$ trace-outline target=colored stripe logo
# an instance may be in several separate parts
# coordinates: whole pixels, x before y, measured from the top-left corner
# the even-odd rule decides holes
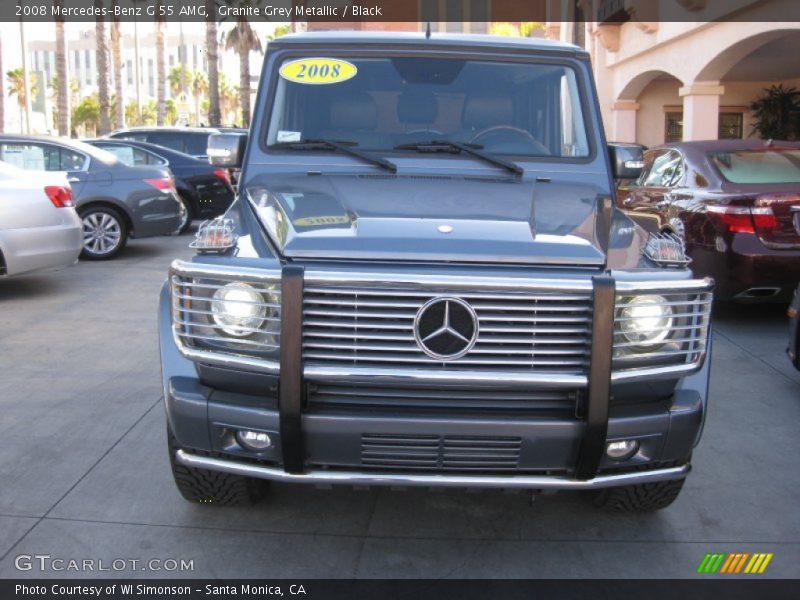
[[[697,568],[697,574],[762,574],[765,570],[773,557],[773,553],[707,553],[702,560]]]

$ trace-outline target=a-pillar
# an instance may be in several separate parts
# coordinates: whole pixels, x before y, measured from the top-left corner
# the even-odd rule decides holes
[[[718,140],[720,98],[724,93],[724,87],[717,82],[699,82],[691,85],[679,88],[679,94],[683,99],[683,141],[704,140]]]
[[[639,104],[633,101],[616,101],[612,107],[612,129],[610,141],[621,142],[628,142],[633,143],[637,142],[636,135],[637,131],[636,122],[636,116],[639,108]]]

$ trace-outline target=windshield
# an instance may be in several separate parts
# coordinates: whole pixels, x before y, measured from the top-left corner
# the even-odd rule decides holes
[[[379,58],[315,59],[288,59],[282,64],[322,62],[337,63],[348,78],[321,82],[319,76],[312,82],[305,78],[311,68],[281,69],[267,139],[267,145],[316,139],[354,142],[362,150],[391,151],[397,146],[435,140],[470,143],[496,154],[545,157],[586,157],[590,154],[575,71],[564,65],[435,58]]]
[[[753,150],[710,152],[709,157],[725,179],[732,183],[751,184],[794,183],[800,183],[800,149],[766,149],[762,150]]]

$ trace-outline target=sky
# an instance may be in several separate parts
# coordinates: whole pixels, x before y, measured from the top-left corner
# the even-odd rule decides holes
[[[20,22],[0,22],[0,44],[2,44],[3,69],[4,73],[21,65]],[[51,23],[25,23],[25,36],[28,43],[37,40],[55,40],[55,25]],[[67,40],[77,38],[80,32],[94,29],[94,23],[80,23],[74,22],[65,24]],[[253,27],[264,39],[279,23],[252,23]],[[189,22],[183,24],[184,33],[190,34],[194,33],[203,34],[205,30],[205,23]],[[154,23],[140,23],[138,26],[140,35],[145,35],[154,31]],[[167,26],[167,35],[179,33],[179,24],[171,21]],[[133,34],[135,24],[127,22],[121,24],[123,34],[129,33]],[[222,31],[232,28],[232,24],[223,23],[219,25]]]

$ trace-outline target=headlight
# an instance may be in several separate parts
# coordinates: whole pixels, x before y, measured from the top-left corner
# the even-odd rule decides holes
[[[267,305],[264,296],[249,285],[245,283],[236,282],[225,285],[215,292],[211,303],[212,315],[214,322],[221,330],[230,335],[238,337],[245,337],[254,334],[263,323],[267,316]]]
[[[642,295],[629,298],[626,305],[620,310],[619,319],[619,332],[626,340],[632,344],[632,349],[639,347],[645,349],[663,343],[669,337],[673,322],[673,311],[665,297],[658,295]]]

